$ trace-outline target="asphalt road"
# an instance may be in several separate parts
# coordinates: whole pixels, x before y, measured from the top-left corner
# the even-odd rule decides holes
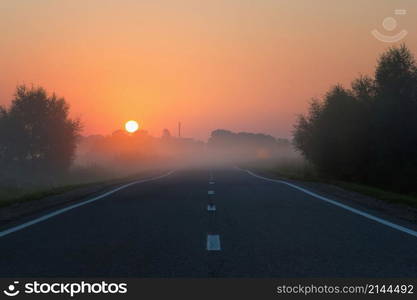
[[[219,170],[179,170],[168,176],[155,180],[132,185],[90,203],[67,211],[22,229],[0,237],[0,277],[163,277],[407,277],[417,277],[417,237],[377,222],[307,194],[288,185],[264,180],[237,169]]]

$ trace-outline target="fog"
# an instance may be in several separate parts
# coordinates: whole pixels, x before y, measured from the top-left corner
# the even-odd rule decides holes
[[[86,169],[96,169],[110,177],[119,177],[130,176],[140,172],[160,170],[188,168],[214,168],[256,166],[262,167],[292,163],[303,158],[294,150],[289,140],[275,138],[269,135],[242,132],[238,133],[220,129],[212,132],[207,142],[187,138],[175,137],[170,134],[168,130],[164,130],[160,137],[153,137],[145,131],[138,131],[132,134],[120,130],[106,136],[96,135],[81,138],[78,144],[73,170]]]
[[[130,134],[124,130],[117,130],[110,134],[83,136],[81,120],[69,118],[69,107],[66,101],[40,87],[28,87],[23,85],[17,87],[15,97],[9,107],[0,108],[0,201],[18,198],[27,194],[51,189],[51,188],[120,180],[124,181],[153,176],[169,170],[192,168],[254,167],[270,167],[289,164],[301,158],[294,150],[290,141],[264,134],[243,132],[237,133],[222,129],[212,131],[207,142],[184,137],[174,137],[166,128],[160,136],[153,136],[143,129]]]
[[[17,198],[28,193],[37,192],[57,187],[71,186],[89,183],[149,177],[169,170],[185,168],[212,168],[241,166],[271,166],[289,162],[297,156],[289,140],[276,138],[269,135],[244,132],[236,133],[221,129],[212,131],[207,142],[184,137],[174,137],[166,128],[160,136],[153,136],[143,129],[130,134],[124,130],[117,130],[110,134],[83,136],[81,120],[69,118],[69,106],[65,99],[56,96],[39,87],[17,86],[15,97],[9,107],[0,107],[0,201]]]

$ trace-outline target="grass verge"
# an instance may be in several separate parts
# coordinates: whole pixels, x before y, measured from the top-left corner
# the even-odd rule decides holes
[[[297,180],[301,181],[314,182],[334,185],[344,189],[368,196],[391,203],[407,205],[417,209],[417,195],[403,194],[382,189],[378,187],[366,185],[358,183],[335,180],[319,176],[312,166],[307,164],[303,165],[298,163],[292,167],[286,163],[286,165],[273,168],[263,168],[247,166],[251,170],[265,174],[276,178]]]
[[[76,184],[60,186],[56,187],[48,188],[44,188],[22,191],[15,191],[13,196],[3,196],[0,200],[0,207],[5,207],[17,203],[39,200],[49,196],[52,196],[60,194],[76,189],[91,186],[97,184],[106,183],[104,182],[92,182],[90,183]]]
[[[120,184],[125,182],[132,181],[139,178],[143,178],[151,175],[148,173],[142,173],[134,175],[106,180],[93,181],[83,183],[69,184],[63,184],[62,186],[48,187],[42,187],[27,189],[10,188],[6,190],[0,190],[0,208],[8,206],[13,204],[26,202],[39,200],[47,197],[52,196],[58,195],[74,190],[88,187],[98,185],[113,185]]]

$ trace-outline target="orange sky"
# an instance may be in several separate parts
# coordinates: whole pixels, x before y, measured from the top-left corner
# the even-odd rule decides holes
[[[276,136],[289,137],[296,114],[305,112],[310,97],[322,95],[329,86],[338,82],[346,84],[361,73],[368,74],[373,71],[378,54],[391,45],[377,40],[369,32],[376,28],[387,35],[381,24],[385,17],[394,16],[398,23],[398,31],[405,29],[410,32],[404,41],[417,55],[417,1],[411,0],[224,0],[199,1],[183,0],[59,0],[0,0],[0,105],[9,105],[16,85],[22,83],[40,85],[65,97],[71,105],[72,115],[81,118],[84,124],[84,134],[106,134],[123,127],[124,122],[131,119],[138,120],[147,131],[158,136],[164,127],[175,133],[178,120],[182,121],[184,136],[206,139],[212,129],[223,128],[239,131],[265,132]],[[407,9],[407,16],[395,16],[393,9]]]

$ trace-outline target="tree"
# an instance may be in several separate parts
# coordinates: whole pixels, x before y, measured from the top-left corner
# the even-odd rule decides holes
[[[169,130],[167,129],[163,129],[162,133],[161,138],[165,140],[168,140],[172,138],[172,136]]]
[[[375,150],[374,154],[376,158],[374,168],[374,179],[382,183],[408,189],[414,185],[412,178],[417,178],[417,68],[415,60],[411,52],[403,45],[400,47],[395,47],[391,48],[385,53],[379,59],[375,74],[376,96],[373,119],[373,143],[378,146]]]
[[[296,146],[305,153],[307,158],[316,164],[323,173],[346,179],[351,179],[358,175],[357,170],[360,166],[362,159],[357,150],[364,146],[360,144],[361,140],[357,138],[360,134],[361,129],[358,125],[361,107],[351,91],[345,89],[341,86],[337,85],[330,90],[326,95],[322,103],[315,101],[311,104],[310,113],[308,117],[301,116],[296,126],[294,140]]]
[[[43,88],[26,87],[22,85],[17,87],[16,92],[11,104],[10,108],[2,108],[0,112],[0,162],[2,165],[34,172],[41,171],[49,171],[53,172],[60,171],[65,171],[71,164],[73,160],[75,152],[77,140],[81,129],[80,121],[69,118],[69,106],[63,98],[59,98],[54,94],[49,97]]]

